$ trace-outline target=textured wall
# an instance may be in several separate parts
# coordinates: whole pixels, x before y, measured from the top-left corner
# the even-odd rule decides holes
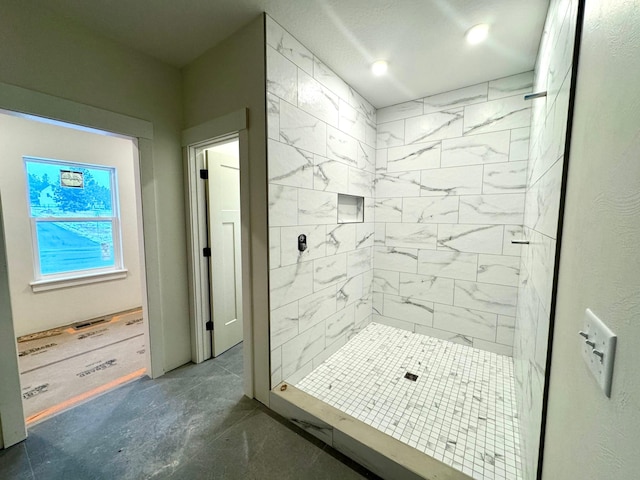
[[[511,356],[516,306],[520,248],[509,241],[521,235],[531,112],[530,103],[523,101],[523,94],[531,91],[534,72],[526,72],[378,110],[376,172],[375,186],[374,321]]]
[[[515,370],[519,415],[521,423],[521,445],[526,479],[534,479],[536,473],[541,422],[542,405],[555,257],[558,219],[567,121],[572,58],[576,25],[577,1],[561,0],[551,2],[544,30],[535,72],[535,91],[547,91],[547,97],[532,101],[533,108],[524,220],[524,236],[531,244],[523,247],[514,350]]]
[[[305,375],[346,342],[350,336],[369,321],[371,316],[372,252],[374,227],[373,220],[373,186],[375,163],[375,110],[316,57],[267,16],[267,79],[270,281],[270,329],[272,386],[284,379],[293,382]],[[365,197],[364,223],[337,224],[338,192]],[[308,250],[298,253],[297,238],[299,234],[307,235]]]
[[[603,0],[596,2],[587,0],[578,69],[560,263],[558,291],[543,469],[543,480],[573,480],[634,479],[639,477],[640,385],[638,373],[640,358],[640,225],[640,92],[638,85],[640,69],[640,9],[637,1]],[[611,397],[604,396],[580,356],[580,338],[576,332],[581,328],[586,307],[592,309],[618,336]]]

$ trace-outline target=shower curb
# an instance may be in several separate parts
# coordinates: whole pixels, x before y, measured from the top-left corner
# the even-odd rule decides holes
[[[294,424],[383,478],[388,479],[427,480],[473,480],[471,477],[415,449],[351,416],[346,414],[287,383],[283,382],[270,391],[270,409],[287,419]]]

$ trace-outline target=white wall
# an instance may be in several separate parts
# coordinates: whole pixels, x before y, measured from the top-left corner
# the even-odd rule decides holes
[[[637,1],[619,0],[587,1],[578,70],[560,263],[556,318],[552,357],[548,412],[543,467],[543,480],[638,479],[640,469],[640,379],[638,367],[640,363],[640,160],[640,37],[640,9]],[[577,333],[582,324],[586,307],[592,309],[618,336],[611,399],[605,396],[589,373],[580,355],[581,338]]]
[[[257,399],[268,405],[269,383],[268,368],[269,362],[268,339],[268,272],[266,130],[264,51],[265,47],[264,18],[260,16],[216,46],[206,52],[182,70],[183,79],[184,127],[193,127],[248,107],[248,129],[240,134],[241,164],[241,212],[243,251],[244,321],[248,322],[253,319],[254,358],[250,358],[249,349],[245,349],[245,361],[253,361],[255,377],[254,393]],[[248,162],[244,163],[244,136],[248,150]],[[247,287],[251,289],[251,297],[246,295]]]
[[[164,356],[160,361],[166,371],[190,361],[190,332],[189,328],[183,182],[180,145],[180,134],[182,126],[181,77],[178,70],[96,35],[87,29],[57,16],[41,5],[35,6],[28,2],[8,0],[3,2],[0,18],[0,81],[149,121],[153,123],[154,133],[152,162],[142,163],[141,172],[144,203],[142,213],[156,212],[158,237],[153,239],[158,251],[147,248],[147,267],[153,274],[149,280],[150,321],[162,325]],[[150,188],[154,188],[153,198],[145,194]]]
[[[138,159],[131,140],[68,128],[4,114],[0,114],[0,140],[3,146],[0,156],[0,190],[6,204],[12,206],[4,212],[12,305],[15,330],[18,336],[41,331],[96,317],[141,306],[141,286],[134,171],[134,164]],[[128,271],[126,278],[80,286],[34,293],[29,285],[34,279],[34,273],[31,223],[29,216],[28,196],[23,156],[30,156],[116,167],[117,174],[124,266]]]
[[[498,79],[384,108],[377,110],[377,138],[375,208],[376,230],[374,256],[374,321],[510,356],[512,352],[521,247],[509,241],[520,237],[523,218],[531,104],[522,99],[533,87],[533,71]]]
[[[522,256],[514,348],[514,365],[524,473],[526,479],[536,478],[542,418],[542,400],[545,376],[557,234],[571,78],[571,71],[577,12],[577,0],[553,0],[550,5],[540,45],[535,72],[534,92],[546,91],[548,96],[530,101],[533,107],[529,159],[527,169],[523,237],[531,243],[522,249]]]
[[[267,16],[267,70],[269,203],[270,331],[272,386],[283,380],[295,383],[338,349],[353,335],[370,321],[372,309],[373,186],[375,163],[375,109],[278,24]],[[338,224],[337,207],[338,193],[364,197],[364,222]],[[303,253],[298,251],[298,234],[306,234],[308,247]]]
[[[23,440],[26,436],[26,428],[24,422],[24,414],[21,395],[20,379],[18,373],[18,360],[15,331],[12,319],[11,303],[9,293],[8,264],[6,250],[2,199],[0,195],[0,376],[3,380],[0,392],[0,448],[7,447]]]

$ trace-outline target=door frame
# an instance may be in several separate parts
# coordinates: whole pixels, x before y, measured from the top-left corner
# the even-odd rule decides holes
[[[191,340],[192,362],[200,363],[213,357],[210,335],[204,325],[212,316],[209,284],[211,280],[207,258],[202,255],[202,247],[207,244],[209,233],[207,227],[208,223],[207,212],[207,191],[204,181],[199,177],[198,150],[202,151],[208,147],[234,140],[239,140],[239,134],[236,132],[185,146],[185,156],[186,205],[187,209],[186,213],[188,234],[189,284],[189,293],[191,317]]]
[[[192,358],[193,363],[200,363],[211,357],[211,347],[205,324],[209,317],[208,271],[201,252],[203,235],[206,235],[206,214],[204,210],[204,185],[199,176],[195,149],[237,138],[239,143],[240,169],[242,280],[243,333],[244,394],[252,399],[256,393],[254,388],[256,375],[263,375],[267,373],[254,370],[254,320],[252,306],[251,260],[251,233],[249,204],[250,196],[248,177],[249,164],[248,109],[244,108],[182,131],[182,135],[185,187],[185,212],[187,227],[189,271],[189,292]]]
[[[146,325],[145,340],[148,346],[146,354],[147,374],[153,379],[164,374],[164,335],[162,325],[161,293],[159,283],[147,281],[159,277],[158,258],[158,234],[155,204],[156,192],[153,177],[153,124],[147,121],[54,96],[0,82],[0,109],[37,116],[126,136],[132,138],[137,145],[138,159],[134,163],[134,174],[136,185],[136,200],[138,212],[143,212],[138,217],[139,241],[141,269],[141,296],[143,308],[143,317]],[[6,388],[0,388],[0,448],[6,448],[25,439],[27,435],[24,416],[15,413],[22,410],[22,402],[16,338],[0,335],[0,349]],[[0,331],[14,330],[10,308],[0,317]],[[0,278],[0,295],[8,294],[8,286]],[[0,261],[4,261],[4,251],[0,255]]]

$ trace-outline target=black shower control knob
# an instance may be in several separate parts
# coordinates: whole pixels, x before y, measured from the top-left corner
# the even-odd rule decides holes
[[[301,252],[305,251],[307,248],[307,242],[306,235],[304,234],[300,234],[298,237],[298,250]]]

